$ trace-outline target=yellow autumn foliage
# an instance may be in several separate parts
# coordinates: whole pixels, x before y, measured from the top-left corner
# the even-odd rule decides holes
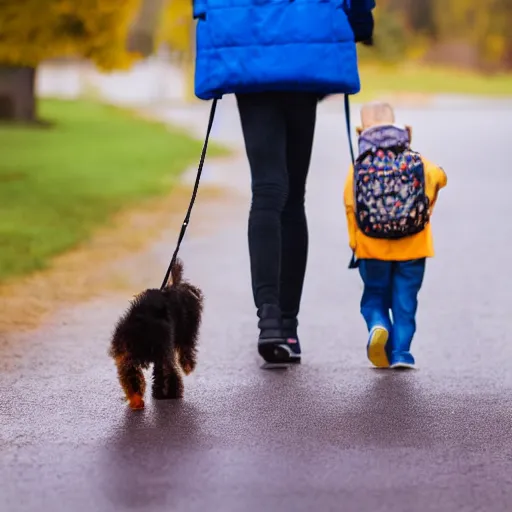
[[[158,33],[158,42],[168,44],[171,50],[187,55],[192,50],[192,40],[194,25],[192,10],[192,0],[169,0],[163,12],[162,18]]]
[[[444,38],[465,41],[474,44],[478,49],[487,62],[500,62],[504,57],[508,46],[512,41],[510,26],[512,22],[512,0],[481,0],[477,3],[473,0],[460,0],[448,2],[444,0],[437,0],[434,4],[434,13],[439,35]]]
[[[377,7],[375,11],[376,25],[375,29],[377,44],[372,50],[366,49],[360,50],[360,54],[370,56],[375,55],[379,58],[383,55],[394,56],[394,60],[401,60],[405,58],[420,59],[433,47],[441,50],[445,45],[460,49],[461,54],[472,55],[471,59],[483,68],[512,70],[512,0],[376,0]],[[392,51],[399,43],[407,50],[400,52]],[[456,49],[453,54],[450,58],[456,58]]]
[[[137,57],[135,53],[129,53],[126,49],[127,34],[139,6],[141,0],[0,0],[0,64],[35,66],[45,59],[66,56],[80,56],[90,59],[100,68],[106,70],[128,68]]]

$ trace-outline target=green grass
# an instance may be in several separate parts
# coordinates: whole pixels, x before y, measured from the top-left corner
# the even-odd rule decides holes
[[[356,97],[360,101],[372,100],[382,94],[407,93],[438,94],[447,93],[500,97],[505,96],[512,96],[512,74],[500,74],[487,76],[480,74],[452,69],[427,67],[413,64],[396,66],[381,66],[362,63],[360,68],[362,87],[362,92]]]
[[[0,125],[0,281],[46,267],[51,258],[75,246],[89,237],[95,228],[107,223],[115,212],[138,204],[145,199],[168,192],[181,172],[198,161],[202,144],[176,129],[170,129],[162,124],[141,119],[129,112],[113,107],[90,102],[70,102],[55,100],[45,100],[40,103],[40,117],[54,123],[51,128],[43,128]],[[209,155],[224,153],[223,149],[212,145]]]

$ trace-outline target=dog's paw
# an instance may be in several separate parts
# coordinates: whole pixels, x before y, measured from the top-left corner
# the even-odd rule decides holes
[[[192,373],[195,369],[195,364],[189,361],[186,362],[185,361],[182,367],[182,368],[186,376]]]
[[[129,405],[132,410],[140,410],[144,408],[145,404],[143,399],[141,395],[136,394],[129,398]]]
[[[179,399],[183,397],[184,391],[183,382],[182,384],[181,379],[173,379],[167,382],[163,386],[155,385],[153,386],[152,395],[154,399],[160,400]]]
[[[184,393],[182,388],[173,388],[164,392],[159,389],[153,391],[152,395],[154,399],[159,400],[168,400],[179,399],[183,398]]]

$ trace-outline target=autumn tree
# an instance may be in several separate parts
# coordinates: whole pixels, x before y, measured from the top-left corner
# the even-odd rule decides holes
[[[34,90],[36,68],[43,60],[65,56],[75,56],[89,59],[103,70],[123,69],[129,67],[137,56],[136,52],[128,51],[126,45],[128,31],[136,15],[141,0],[0,0],[0,118],[7,118],[31,121],[36,117]]]
[[[153,52],[160,42],[160,33],[159,29],[162,23],[162,19],[167,11],[166,7],[171,0],[141,0],[141,4],[137,15],[131,28],[128,38],[128,47],[145,56],[149,56]]]
[[[161,20],[158,32],[158,42],[168,45],[172,52],[180,57],[185,59],[192,53],[193,47],[194,24],[192,10],[192,2],[189,0],[168,0],[162,13]]]
[[[432,46],[439,45],[444,49],[446,45],[454,44],[470,49],[477,57],[477,61],[483,67],[498,69],[512,69],[512,32],[510,28],[512,24],[512,0],[378,0],[376,31],[381,44],[380,52],[391,56],[405,53],[392,50],[400,45],[410,48],[420,41]]]
[[[482,65],[498,68],[507,66],[507,53],[512,47],[512,35],[510,29],[512,22],[512,2],[508,0],[481,0],[477,2],[470,0],[453,0],[449,1],[433,0],[434,10],[434,17],[437,33],[440,40],[454,42],[463,42],[473,47],[477,52]]]

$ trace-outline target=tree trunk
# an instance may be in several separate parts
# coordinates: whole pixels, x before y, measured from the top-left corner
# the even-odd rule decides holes
[[[505,53],[503,61],[503,66],[506,71],[508,71],[512,70],[512,41],[511,39],[508,43]]]
[[[162,15],[163,9],[169,0],[142,0],[138,14],[129,32],[127,46],[128,50],[140,53],[146,58],[153,53],[155,49],[155,37],[159,21]]]
[[[27,122],[32,122],[36,120],[36,109],[35,86],[36,69],[31,67],[0,66],[0,120],[7,120]]]

